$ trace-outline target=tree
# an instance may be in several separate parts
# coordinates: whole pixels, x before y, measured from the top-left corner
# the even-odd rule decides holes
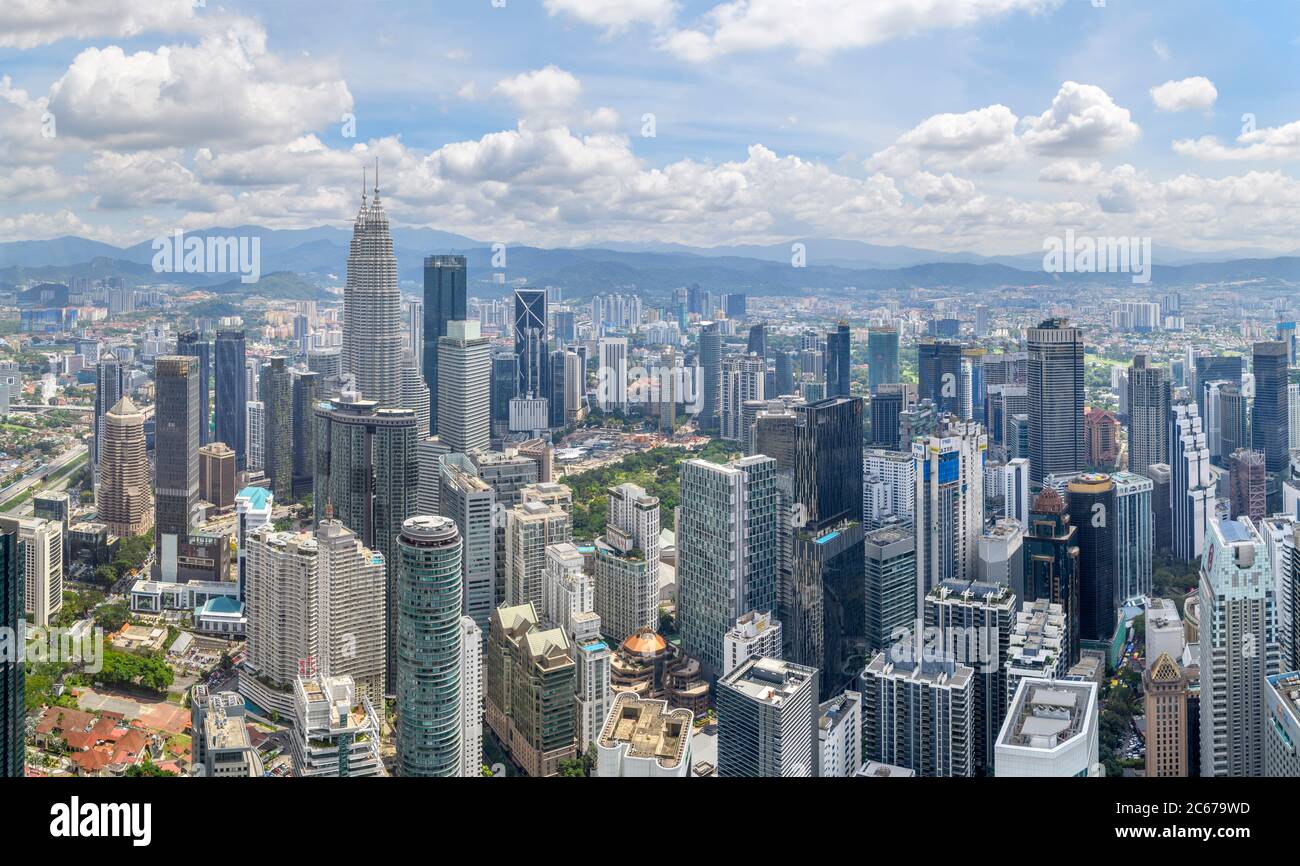
[[[118,574],[116,570],[112,565],[106,564],[101,564],[95,570],[95,577],[98,582],[107,588],[111,588],[116,582],[118,578]]]
[[[125,775],[127,777],[173,777],[177,775],[174,771],[166,770],[160,768],[151,761],[147,756],[142,763],[133,765],[127,768]]]

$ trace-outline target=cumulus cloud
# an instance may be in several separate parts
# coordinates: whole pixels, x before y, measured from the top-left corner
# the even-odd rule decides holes
[[[1140,128],[1132,119],[1129,111],[1117,105],[1103,89],[1097,86],[1068,81],[1063,84],[1053,100],[1051,107],[1041,115],[1024,119],[1026,130],[1021,138],[1031,150],[1044,155],[1091,155],[1116,150],[1131,144],[1140,136]]]
[[[697,27],[676,30],[664,36],[662,46],[680,58],[697,63],[728,54],[791,47],[805,60],[820,59],[842,50],[864,47],[934,29],[962,27],[1014,12],[1038,13],[1057,8],[1062,0],[859,0],[805,0],[799,4],[783,0],[728,0],[707,11]]]
[[[58,119],[59,133],[111,148],[133,149],[202,145],[254,146],[286,139],[340,120],[352,108],[352,96],[334,66],[307,59],[286,61],[267,51],[265,31],[245,19],[230,19],[197,42],[128,54],[117,46],[84,49],[50,89],[49,109]]]
[[[1150,93],[1157,108],[1161,111],[1174,112],[1192,109],[1209,109],[1217,100],[1217,90],[1210,80],[1202,76],[1196,76],[1178,80],[1172,80],[1150,89]]]
[[[892,146],[875,154],[867,162],[868,170],[907,173],[922,165],[945,167],[960,167],[968,170],[991,171],[1005,167],[1017,158],[1020,148],[1016,133],[1017,117],[1007,106],[995,105],[959,114],[948,113],[933,115],[902,135]]]
[[[134,36],[146,31],[174,31],[193,25],[195,18],[195,3],[191,0],[39,0],[5,0],[0,5],[0,47],[28,49],[66,39],[117,38]]]
[[[1236,138],[1236,147],[1224,144],[1216,136],[1204,136],[1195,140],[1179,140],[1174,142],[1173,148],[1176,153],[1208,161],[1238,161],[1291,160],[1300,158],[1300,120],[1279,127],[1248,129]]]
[[[603,28],[610,33],[620,32],[635,24],[646,23],[658,26],[666,26],[673,17],[677,4],[672,0],[544,0],[545,7],[550,15],[554,16],[563,14],[588,24]]]
[[[495,90],[513,103],[524,121],[544,124],[564,122],[569,118],[581,95],[581,83],[574,75],[552,64],[543,68],[503,79],[496,84]]]

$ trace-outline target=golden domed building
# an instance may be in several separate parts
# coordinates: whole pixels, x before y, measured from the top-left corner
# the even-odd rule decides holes
[[[614,693],[629,692],[640,698],[667,700],[670,706],[688,709],[697,715],[707,711],[709,687],[698,661],[683,654],[653,629],[643,628],[627,638],[619,647],[611,659],[611,686]]]

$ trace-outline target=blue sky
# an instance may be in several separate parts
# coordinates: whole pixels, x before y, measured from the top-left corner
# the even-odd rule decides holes
[[[255,223],[279,227],[347,223],[357,205],[361,167],[379,156],[390,214],[396,223],[432,226],[486,240],[554,246],[616,240],[696,244],[774,242],[809,235],[989,253],[1026,252],[1070,227],[1081,233],[1142,235],[1186,250],[1257,247],[1290,252],[1298,212],[1300,4],[1287,0],[1019,0],[503,0],[341,2],[140,0],[6,0],[0,7],[0,240],[77,234],[126,244],[178,228]],[[355,115],[355,136],[341,121]]]

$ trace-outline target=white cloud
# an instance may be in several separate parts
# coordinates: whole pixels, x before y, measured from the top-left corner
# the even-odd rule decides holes
[[[1024,119],[1026,130],[1021,138],[1029,148],[1043,155],[1070,155],[1087,156],[1115,150],[1133,143],[1140,136],[1140,127],[1133,122],[1129,111],[1117,105],[1103,89],[1096,86],[1067,81],[1061,87],[1048,110],[1039,116]]]
[[[621,31],[635,24],[646,23],[658,26],[666,26],[672,20],[677,4],[672,0],[545,0],[544,5],[551,16],[566,14],[585,23],[604,28],[609,34]]]
[[[495,91],[505,96],[513,103],[524,121],[545,124],[563,122],[568,119],[580,97],[582,88],[578,78],[552,64],[543,68],[504,79],[496,84]]]
[[[1167,46],[1160,38],[1154,38],[1151,43],[1151,48],[1154,54],[1162,61],[1168,61],[1171,55]]]
[[[1100,163],[1096,162],[1084,163],[1078,160],[1070,159],[1061,159],[1047,164],[1039,171],[1039,180],[1043,182],[1081,185],[1082,184],[1094,184],[1102,178],[1102,169]]]
[[[58,119],[59,133],[109,147],[135,149],[214,145],[252,146],[283,140],[327,124],[337,124],[352,105],[352,95],[334,67],[305,58],[286,62],[267,51],[265,31],[245,19],[231,19],[193,45],[178,45],[128,54],[116,46],[84,49],[51,89],[49,108]]]
[[[1020,149],[1016,134],[1017,117],[1007,106],[994,105],[960,114],[948,113],[933,115],[902,135],[892,146],[873,155],[867,163],[868,170],[908,173],[923,164],[947,168],[959,167],[970,170],[991,171],[1005,167],[1018,157]]]
[[[1150,89],[1150,94],[1159,111],[1174,112],[1192,109],[1209,109],[1217,98],[1217,90],[1210,80],[1202,76],[1197,76],[1178,80],[1172,80]]]
[[[1039,13],[1056,8],[1062,0],[806,0],[796,3],[785,0],[728,0],[710,9],[696,28],[677,30],[665,35],[662,46],[677,56],[694,63],[733,53],[793,47],[805,61],[823,58],[838,51],[864,47],[933,29],[963,27],[1013,12]]]
[[[194,0],[5,0],[0,5],[0,47],[28,49],[66,39],[117,38],[134,36],[146,31],[161,31],[172,32],[192,25],[195,18]]]
[[[1300,157],[1300,121],[1295,121],[1279,127],[1254,129],[1243,133],[1236,138],[1237,147],[1225,145],[1216,136],[1205,136],[1195,140],[1179,140],[1174,142],[1173,148],[1176,153],[1204,160],[1217,161],[1293,160]]]

